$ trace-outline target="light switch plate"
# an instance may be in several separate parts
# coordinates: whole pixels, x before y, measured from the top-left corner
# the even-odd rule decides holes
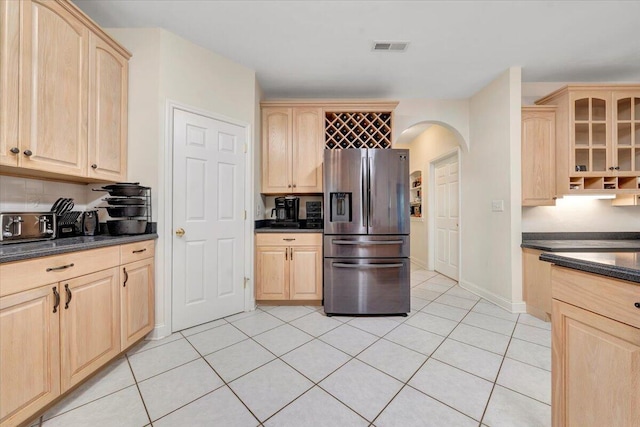
[[[492,200],[492,211],[495,212],[503,212],[504,210],[504,201],[502,200]]]

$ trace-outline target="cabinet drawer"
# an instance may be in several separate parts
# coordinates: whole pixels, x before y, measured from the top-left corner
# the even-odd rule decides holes
[[[632,283],[556,266],[552,266],[552,298],[565,302],[638,328],[640,328],[640,310],[633,305],[640,300],[640,286]]]
[[[122,245],[120,247],[120,264],[125,264],[147,258],[154,257],[155,240],[147,240],[145,241]]]
[[[318,233],[257,233],[255,239],[256,245],[273,246],[322,246],[322,234]]]
[[[120,255],[119,246],[109,247],[63,254],[29,260],[0,264],[0,296],[3,296],[49,284],[66,280],[113,267],[119,265]]]

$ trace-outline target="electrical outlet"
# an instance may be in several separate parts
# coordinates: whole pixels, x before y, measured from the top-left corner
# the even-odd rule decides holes
[[[492,200],[492,211],[495,212],[503,212],[504,210],[504,201],[502,200]]]

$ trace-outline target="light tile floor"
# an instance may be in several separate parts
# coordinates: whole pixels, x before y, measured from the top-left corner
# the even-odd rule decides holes
[[[161,341],[143,341],[42,416],[43,426],[261,426],[481,426],[547,426],[551,424],[550,325],[525,314],[512,314],[457,286],[456,282],[434,272],[414,269],[411,274],[412,294],[412,311],[408,317],[326,317],[320,307],[284,307],[262,306],[253,312],[243,313],[175,333]]]

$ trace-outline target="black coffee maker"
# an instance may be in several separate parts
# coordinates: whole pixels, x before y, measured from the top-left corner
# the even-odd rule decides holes
[[[283,197],[275,197],[275,207],[272,211],[272,217],[275,213],[276,218],[274,226],[291,227],[299,227],[299,204],[300,200],[299,197],[293,196],[287,196]]]

